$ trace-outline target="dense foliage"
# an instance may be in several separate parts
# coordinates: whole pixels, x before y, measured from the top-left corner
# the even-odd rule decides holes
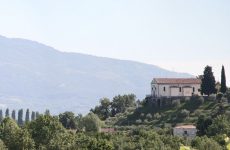
[[[25,149],[30,150],[34,149],[61,150],[65,149],[76,150],[86,149],[95,150],[100,150],[131,149],[152,149],[150,148],[159,149],[179,149],[180,144],[185,142],[182,138],[174,137],[164,131],[160,131],[154,130],[149,128],[148,131],[137,127],[133,129],[126,130],[126,132],[122,131],[118,131],[112,134],[104,133],[100,133],[95,131],[85,132],[77,132],[65,129],[56,117],[46,115],[42,115],[34,121],[27,124],[23,127],[19,127],[15,121],[9,118],[5,118],[2,122],[0,128],[0,140],[1,138],[0,145],[1,149],[7,148],[10,150],[23,150]]]
[[[125,112],[130,108],[135,108],[137,104],[136,101],[136,96],[133,94],[129,94],[127,95],[119,95],[114,97],[112,101],[111,102],[108,98],[104,98],[100,100],[100,105],[95,107],[94,109],[91,109],[92,112],[98,115],[100,119],[104,120],[110,117],[113,117],[120,113],[124,113]]]
[[[173,104],[164,108],[154,110],[149,108],[145,101],[140,102],[134,101],[135,104],[125,106],[126,108],[121,113],[117,113],[114,117],[111,114],[103,123],[97,115],[91,112],[85,116],[80,115],[76,116],[71,112],[66,112],[62,113],[57,116],[52,116],[48,113],[39,115],[36,119],[29,120],[23,125],[19,124],[12,118],[6,117],[1,121],[0,128],[0,149],[19,150],[31,150],[35,149],[50,150],[80,150],[84,149],[97,150],[133,150],[137,149],[176,150],[188,148],[191,149],[193,148],[201,150],[219,150],[224,149],[229,145],[225,141],[226,137],[230,137],[230,127],[229,106],[228,102],[219,102],[215,99],[195,96],[188,99],[177,99],[179,102],[176,108]],[[192,140],[173,136],[172,129],[173,124],[166,126],[167,120],[179,123],[189,121],[189,120],[196,125],[198,130],[197,135],[199,136]],[[110,133],[101,133],[101,128],[108,126],[115,128],[115,131]],[[129,123],[124,126],[115,124],[120,123],[120,119]],[[226,110],[221,114],[218,113],[221,105]],[[161,122],[165,122],[161,128],[155,128],[156,125]],[[175,117],[179,117],[179,119],[173,120],[174,109],[177,114]],[[130,106],[135,106],[136,109],[129,110]],[[132,120],[134,114],[137,117],[133,123]],[[198,115],[197,119],[191,119],[194,115]],[[222,97],[228,97],[225,93]],[[171,116],[167,116],[168,110]],[[211,111],[207,113],[203,113],[203,111]],[[35,117],[35,112],[31,114]],[[115,121],[110,121],[116,117]]]

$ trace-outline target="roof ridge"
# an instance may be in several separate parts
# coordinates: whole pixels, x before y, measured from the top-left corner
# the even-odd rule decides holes
[[[201,82],[201,80],[197,78],[154,78],[153,80],[157,82],[155,83],[164,84],[168,84],[166,83],[171,84],[176,83],[191,84],[200,84]]]

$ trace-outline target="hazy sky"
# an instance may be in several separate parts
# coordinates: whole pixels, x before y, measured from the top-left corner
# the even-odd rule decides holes
[[[0,0],[0,35],[11,37],[25,38],[38,41],[56,48],[63,51],[85,53],[100,56],[131,60],[157,65],[170,70],[181,72],[187,72],[195,75],[202,74],[205,65],[212,65],[216,76],[219,81],[221,65],[224,64],[228,81],[230,83],[230,2],[229,0],[35,0]]]

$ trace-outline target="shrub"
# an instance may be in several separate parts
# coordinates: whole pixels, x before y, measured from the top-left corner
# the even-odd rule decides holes
[[[203,102],[204,104],[204,98],[202,96],[194,95],[190,98],[190,101],[185,104],[185,108],[192,112],[194,112]]]
[[[144,121],[145,124],[149,123],[149,122],[146,118]]]
[[[223,93],[219,92],[216,97],[216,99],[220,102],[223,96]]]
[[[190,100],[191,103],[197,106],[198,106],[204,103],[204,98],[202,96],[194,95],[193,95]]]
[[[161,116],[159,113],[155,113],[157,114],[154,114],[154,119],[158,119],[162,117]]]
[[[204,99],[201,95],[197,100],[199,106],[200,105],[204,103]]]
[[[180,99],[178,99],[173,101],[172,102],[172,106],[176,108],[178,108],[180,105]]]
[[[228,101],[228,99],[226,97],[222,97],[221,100],[221,102],[227,103]]]
[[[189,116],[190,112],[188,110],[184,109],[183,110],[182,109],[178,115],[178,117],[187,118]]]
[[[195,116],[200,116],[201,114],[201,110],[197,110],[194,112]]]
[[[190,101],[190,97],[185,97],[185,102]]]
[[[192,141],[192,145],[193,147],[198,149],[201,150],[222,150],[222,148],[217,142],[212,139],[205,136],[203,137],[197,137]]]
[[[0,149],[3,150],[7,150],[7,149],[3,141],[0,139]]]
[[[226,117],[227,115],[228,120],[230,120],[230,111],[225,111]]]
[[[190,97],[182,97],[180,100],[181,103],[184,103],[190,101]]]
[[[137,125],[138,124],[141,124],[143,122],[141,121],[143,120],[140,119],[136,120]]]
[[[197,130],[197,134],[198,136],[202,136],[207,134],[207,131],[209,127],[212,123],[212,118],[208,117],[203,116],[205,115],[200,115],[198,119],[196,124]]]
[[[221,145],[224,146],[226,142],[225,141],[225,140],[227,136],[226,134],[219,134],[213,137],[213,139]]]
[[[73,134],[66,132],[62,133],[57,133],[50,141],[48,147],[49,150],[58,150],[71,149],[73,147],[74,143],[74,138]]]
[[[96,114],[92,113],[90,113],[81,119],[83,120],[80,122],[80,124],[84,129],[85,127],[85,131],[90,132],[98,132],[103,124],[103,123]]]
[[[224,96],[227,98],[228,102],[230,102],[230,90],[227,90],[227,91]]]
[[[143,113],[141,113],[140,116],[142,119],[144,118],[145,114]]]
[[[216,101],[216,95],[215,94],[211,94],[208,98],[208,101]]]
[[[147,119],[150,120],[152,119],[152,116],[149,112],[146,116]]]
[[[225,134],[229,135],[230,133],[230,129],[229,122],[227,117],[223,115],[220,115],[218,116],[214,119],[212,124],[208,127],[208,135],[210,136],[214,136],[220,134]]]
[[[184,103],[186,98],[187,97],[182,97],[180,100],[181,103]]]

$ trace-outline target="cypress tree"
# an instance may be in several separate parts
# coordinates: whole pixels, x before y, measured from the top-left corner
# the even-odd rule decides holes
[[[10,116],[9,113],[9,108],[7,108],[5,114],[5,116],[6,118]]]
[[[18,125],[22,126],[23,124],[23,109],[20,109],[18,112]]]
[[[36,112],[35,117],[36,120],[40,115],[39,112]]]
[[[48,108],[47,110],[46,108],[45,115],[50,116],[50,112]]]
[[[30,113],[28,108],[26,111],[25,121],[27,124],[30,120]]]
[[[15,110],[13,110],[11,116],[13,120],[16,120],[16,114]]]
[[[36,116],[35,112],[33,110],[31,116],[31,121],[34,121]]]
[[[2,122],[3,118],[3,113],[1,109],[0,111],[0,122]]]
[[[216,87],[216,83],[215,78],[212,71],[212,67],[208,66],[206,66],[204,72],[201,85],[201,93],[202,95],[205,94],[209,96],[211,94],[216,94],[217,91],[215,85]]]
[[[223,65],[222,67],[221,74],[221,85],[220,92],[224,93],[222,94],[226,93],[227,88],[226,83],[225,69]]]

